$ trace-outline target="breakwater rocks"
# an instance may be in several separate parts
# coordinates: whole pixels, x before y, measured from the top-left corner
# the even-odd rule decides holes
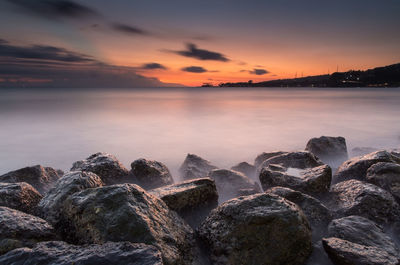
[[[344,137],[326,137],[312,138],[302,151],[266,151],[255,157],[254,163],[240,162],[230,169],[222,168],[198,155],[188,154],[179,170],[181,176],[172,176],[167,166],[158,161],[140,158],[132,161],[130,171],[112,154],[97,153],[74,163],[68,172],[38,165],[15,170],[0,176],[0,264],[143,264],[192,265],[295,264],[400,264],[400,192],[400,153],[389,150],[379,150],[357,157],[349,157]]]

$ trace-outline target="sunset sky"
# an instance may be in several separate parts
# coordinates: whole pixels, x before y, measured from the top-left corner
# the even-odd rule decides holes
[[[195,1],[155,0],[139,1],[117,0],[76,0],[72,1],[32,0],[0,0],[0,88],[16,87],[130,87],[173,86],[177,85],[196,86],[206,82],[217,84],[221,82],[260,81],[298,76],[326,74],[330,72],[354,69],[366,69],[400,62],[400,0],[340,0],[334,1],[300,0],[207,0]]]

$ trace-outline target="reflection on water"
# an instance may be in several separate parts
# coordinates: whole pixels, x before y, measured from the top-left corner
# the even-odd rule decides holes
[[[68,170],[73,162],[99,151],[109,152],[117,156],[128,168],[131,161],[141,157],[156,159],[167,164],[175,175],[187,152],[195,153],[222,167],[229,167],[240,161],[252,162],[257,154],[264,151],[304,149],[306,143],[309,138],[322,135],[345,136],[350,150],[353,146],[366,146],[392,148],[400,146],[400,89],[272,89],[227,89],[215,91],[211,89],[187,89],[92,91],[0,91],[0,174],[26,165],[41,164]]]

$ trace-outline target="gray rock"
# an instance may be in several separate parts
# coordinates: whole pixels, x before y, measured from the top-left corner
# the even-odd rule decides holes
[[[256,167],[246,162],[242,162],[230,168],[233,169],[231,170],[237,171],[242,173],[248,177],[252,179],[255,179],[256,175]]]
[[[210,161],[204,159],[196,155],[192,154],[187,154],[187,155],[183,163],[179,169],[179,172],[183,180],[185,180],[201,178],[207,177],[208,173],[212,170],[217,168],[216,166],[212,165]]]
[[[61,178],[56,182],[54,186],[43,198],[40,202],[38,206],[38,212],[41,217],[45,219],[50,223],[57,229],[60,222],[62,223],[63,217],[62,208],[64,203],[69,196],[77,192],[90,188],[95,188],[103,186],[103,184],[99,176],[91,172],[73,171],[68,173]]]
[[[306,146],[305,150],[309,151],[315,155],[323,162],[330,165],[335,168],[336,168],[341,164],[348,159],[348,154],[347,149],[346,142],[345,138],[341,137],[322,136],[318,138],[313,138],[309,140]]]
[[[211,247],[211,258],[214,264],[238,264],[242,265],[249,264],[267,264],[271,265],[278,264],[303,264],[312,251],[311,236],[311,232],[307,219],[299,207],[295,204],[277,195],[262,193],[238,198],[230,200],[222,204],[211,212],[211,213],[198,229],[198,234],[203,241]]]
[[[288,152],[279,151],[276,151],[272,152],[264,152],[260,154],[255,158],[254,165],[257,168],[259,168],[264,161],[273,157],[288,153]]]
[[[395,163],[390,163],[380,162],[373,165],[368,169],[366,178],[368,182],[372,183],[390,192],[395,198],[400,203],[400,165]]]
[[[72,167],[70,171],[88,171],[94,173],[100,177],[105,185],[110,185],[114,184],[123,183],[133,182],[133,180],[128,177],[129,171],[112,155],[105,153],[99,152],[88,157],[87,159],[75,162]]]
[[[14,171],[9,172],[1,176],[0,177],[0,182],[12,183],[21,182],[25,182],[31,185],[38,191],[41,193],[47,192],[53,185],[56,180],[60,177],[57,172],[57,171],[50,167],[44,167],[40,165],[35,166],[22,168]]]
[[[160,252],[155,247],[143,244],[133,244],[129,242],[107,242],[103,244],[94,244],[82,246],[71,245],[61,241],[39,242],[33,249],[27,248],[20,248],[7,253],[6,255],[0,256],[0,264],[9,265],[15,265],[19,264],[30,265],[73,265],[107,265],[111,264],[126,265],[163,265]]]
[[[27,183],[23,182],[19,182],[17,183],[0,183],[0,206],[3,206],[15,209],[24,212],[31,214],[35,214],[37,204],[38,204],[42,197],[42,196],[37,190]]]
[[[364,264],[373,265],[399,265],[399,260],[388,253],[384,250],[379,248],[367,246],[362,245],[354,243],[342,239],[331,237],[333,238],[325,238],[322,240],[324,248],[333,262],[338,265],[366,265]]]
[[[186,264],[191,261],[193,232],[191,228],[180,218],[176,212],[169,210],[168,206],[161,200],[148,193],[140,187],[134,184],[120,184],[118,185],[108,186],[84,190],[69,196],[64,204],[63,213],[66,218],[64,234],[69,241],[77,243],[94,243],[99,244],[109,241],[126,241],[138,243],[143,243],[156,246],[162,254],[163,260],[166,264]]]
[[[231,170],[223,169],[216,169],[209,172],[209,177],[215,181],[217,189],[219,196],[219,201],[222,202],[227,200],[233,198],[243,195],[243,192],[249,193],[253,194],[261,192],[261,190],[258,184],[243,174],[239,172]]]
[[[289,168],[295,168],[302,169],[311,168],[319,166],[324,165],[316,156],[311,153],[307,151],[300,151],[296,152],[291,152],[272,157],[266,160],[256,169],[260,172],[262,168],[266,167],[271,164],[278,164],[284,167]]]
[[[17,210],[5,207],[0,207],[0,255],[1,255],[13,249],[23,247],[33,247],[38,242],[42,241],[55,240],[56,238],[53,227],[41,218],[30,215]]]
[[[131,173],[137,180],[139,185],[145,189],[152,189],[172,184],[175,183],[168,169],[165,165],[158,161],[142,159],[138,159],[131,163]]]

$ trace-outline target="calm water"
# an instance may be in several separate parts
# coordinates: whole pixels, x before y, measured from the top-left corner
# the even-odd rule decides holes
[[[53,92],[49,91],[0,91],[0,174],[28,165],[40,164],[68,170],[73,162],[99,151],[115,154],[129,169],[131,161],[142,157],[163,161],[175,175],[187,152],[195,153],[208,159],[218,166],[229,167],[238,162],[245,161],[252,162],[257,154],[263,151],[303,149],[309,138],[322,135],[345,136],[350,150],[354,146],[367,146],[387,148],[400,147],[400,89],[311,89],[228,89],[216,91],[212,89],[187,89],[94,91]]]

